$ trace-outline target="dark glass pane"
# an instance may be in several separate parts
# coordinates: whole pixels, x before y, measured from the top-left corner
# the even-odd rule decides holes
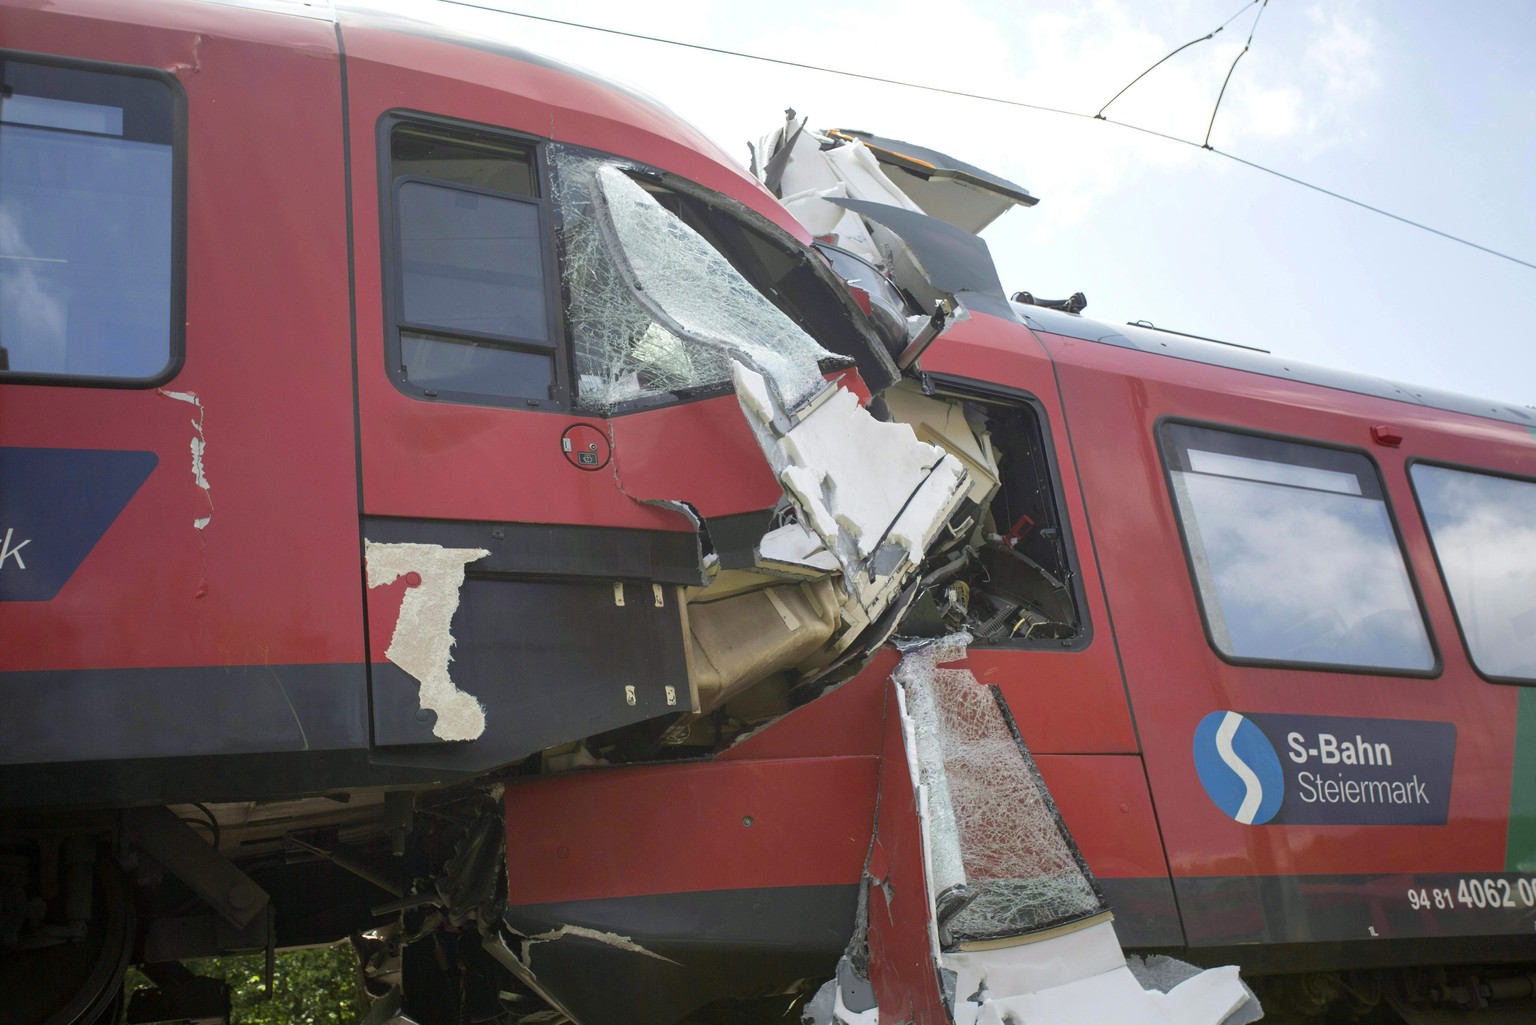
[[[169,135],[159,130],[170,122],[171,98],[167,87],[154,81],[52,68],[38,69],[8,61],[2,67],[12,95],[0,102],[0,338],[11,372],[145,379],[157,375],[169,363],[171,342],[173,158]],[[114,106],[109,86],[122,83],[124,97]],[[143,111],[155,102],[165,109],[158,118]]]
[[[414,324],[535,341],[548,340],[541,244],[537,207],[530,203],[421,182],[408,182],[400,187],[399,199],[405,321]]]
[[[490,343],[438,338],[402,332],[402,355],[408,380],[421,387],[442,391],[461,392],[512,398],[548,399],[553,378],[553,361],[550,355],[523,352]]]
[[[435,126],[404,125],[396,127],[391,134],[392,173],[396,177],[427,177],[495,192],[532,198],[538,195],[531,150],[504,140]]]

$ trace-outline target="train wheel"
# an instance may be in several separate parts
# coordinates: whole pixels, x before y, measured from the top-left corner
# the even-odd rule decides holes
[[[112,1025],[120,1011],[124,974],[131,954],[134,919],[131,892],[121,869],[111,856],[103,854],[96,862],[93,901],[94,913],[82,938],[49,946],[8,951],[0,955],[0,1000],[5,1020],[23,1025]]]

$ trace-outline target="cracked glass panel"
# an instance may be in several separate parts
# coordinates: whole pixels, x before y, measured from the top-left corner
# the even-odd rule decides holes
[[[555,172],[554,198],[561,214],[568,316],[582,404],[604,410],[622,402],[730,384],[730,364],[736,360],[770,378],[788,406],[798,405],[823,386],[818,360],[831,356],[745,279],[718,250],[611,160],[558,146],[550,148]]]
[[[1039,772],[1005,713],[997,691],[979,683],[968,670],[940,668],[941,663],[963,659],[970,636],[961,634],[907,649],[895,676],[905,692],[913,728],[920,780],[928,792],[928,829],[936,912],[947,943],[1024,935],[1094,915],[1104,909],[1103,902],[1066,830]]]

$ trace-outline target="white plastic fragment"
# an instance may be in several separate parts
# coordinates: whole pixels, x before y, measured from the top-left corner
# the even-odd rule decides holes
[[[1143,988],[1123,961],[1119,966],[1103,972],[1086,974],[1052,987],[1009,994],[993,987],[994,976],[987,975],[986,995],[980,1004],[957,998],[954,1017],[955,1025],[1003,1025],[1010,1022],[1028,1022],[1032,1025],[1223,1025],[1227,1022],[1256,1020],[1241,1013],[1254,1001],[1251,993],[1238,977],[1237,967],[1229,966],[1200,971],[1167,993]],[[1027,947],[1009,948],[1019,958],[1035,957]],[[1094,927],[1108,930],[1113,941],[1112,925],[1107,923]]]
[[[759,569],[803,575],[824,576],[839,571],[838,561],[826,548],[819,537],[800,523],[788,523],[764,535],[757,546],[756,561]]]
[[[408,574],[416,574],[420,582],[407,588],[385,657],[420,682],[420,708],[436,712],[434,735],[448,741],[477,739],[485,730],[484,706],[473,696],[457,688],[450,677],[451,649],[455,642],[450,630],[453,616],[458,607],[467,564],[490,555],[485,549],[452,549],[437,545],[412,543],[378,543],[364,541],[368,587],[383,587]]]
[[[735,377],[739,401],[770,464],[805,527],[813,531],[844,572],[844,587],[871,620],[887,607],[923,561],[927,549],[964,498],[971,482],[961,462],[938,447],[919,441],[909,425],[876,421],[848,390],[836,385],[799,410],[788,409],[761,375],[737,363]]]

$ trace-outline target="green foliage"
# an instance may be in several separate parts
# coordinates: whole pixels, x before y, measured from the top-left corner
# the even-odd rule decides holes
[[[349,944],[334,947],[287,951],[276,955],[272,998],[266,999],[262,982],[265,960],[262,954],[214,958],[188,962],[186,967],[196,974],[223,979],[231,989],[231,1025],[356,1025],[364,1013],[359,999],[356,962]],[[128,981],[129,991],[151,985],[140,973],[130,970]]]

